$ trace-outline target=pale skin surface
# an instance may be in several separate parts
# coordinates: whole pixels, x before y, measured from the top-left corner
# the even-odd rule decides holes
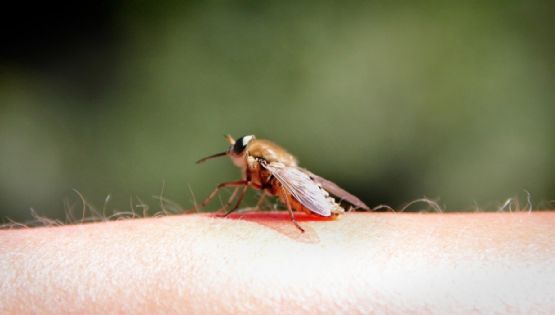
[[[314,221],[302,214],[296,216],[306,232],[302,233],[290,222],[286,213],[259,213],[234,214],[227,219],[206,215],[189,215],[56,227],[0,231],[0,314],[123,313],[256,313],[273,314],[296,313],[435,313],[439,314],[500,313],[555,313],[555,212],[438,214],[348,213],[335,221]]]

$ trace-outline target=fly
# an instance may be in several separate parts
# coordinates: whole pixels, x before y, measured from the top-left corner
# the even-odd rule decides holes
[[[242,175],[240,180],[222,183],[216,186],[210,195],[201,203],[200,207],[204,207],[215,197],[219,190],[225,187],[236,187],[223,209],[230,207],[233,201],[237,197],[235,205],[227,210],[224,215],[225,216],[238,209],[249,187],[264,191],[257,205],[258,206],[266,195],[278,197],[281,202],[286,205],[291,220],[300,231],[305,232],[295,219],[293,211],[302,211],[326,217],[337,216],[345,211],[335,197],[350,204],[355,208],[369,210],[368,206],[355,196],[349,193],[334,183],[314,174],[306,169],[299,167],[296,158],[281,147],[268,140],[258,139],[253,135],[248,135],[235,140],[228,134],[226,138],[231,145],[226,151],[209,156],[197,161],[197,164],[216,157],[229,156],[235,165],[241,169]]]

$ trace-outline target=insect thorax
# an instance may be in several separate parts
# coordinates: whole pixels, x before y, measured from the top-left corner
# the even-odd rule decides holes
[[[257,139],[250,142],[248,149],[248,155],[257,158],[262,159],[268,162],[278,162],[282,163],[287,166],[296,166],[297,164],[296,158],[284,149],[270,141],[262,139]]]
[[[256,158],[251,156],[247,156],[245,163],[246,166],[245,171],[245,177],[249,179],[253,186],[260,189],[264,189],[268,185],[269,179],[271,176],[268,171],[263,168],[258,158]]]

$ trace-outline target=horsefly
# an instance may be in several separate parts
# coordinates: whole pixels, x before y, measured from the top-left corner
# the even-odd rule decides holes
[[[223,209],[224,210],[231,206],[233,200],[237,197],[235,205],[227,210],[224,215],[225,217],[239,207],[246,193],[249,186],[263,191],[261,198],[256,206],[259,206],[266,195],[278,197],[281,202],[286,205],[291,220],[300,231],[305,232],[295,219],[293,211],[302,211],[326,217],[337,216],[345,211],[334,198],[337,198],[359,209],[369,210],[368,206],[355,196],[349,193],[332,182],[314,174],[307,170],[298,166],[296,158],[281,147],[267,140],[258,139],[253,135],[248,135],[235,140],[228,134],[226,138],[231,145],[226,151],[209,156],[197,161],[197,164],[216,157],[229,156],[235,165],[241,169],[242,173],[241,180],[220,183],[199,206],[204,207],[215,197],[219,190],[225,187],[236,187]]]

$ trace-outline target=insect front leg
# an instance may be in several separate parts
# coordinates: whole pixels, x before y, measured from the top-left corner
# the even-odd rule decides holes
[[[200,208],[203,208],[210,203],[211,200],[216,196],[220,189],[228,187],[234,187],[243,186],[248,187],[249,183],[249,181],[245,180],[238,180],[240,181],[235,181],[222,183],[216,186],[214,189],[206,199],[200,204]],[[228,207],[231,203],[237,192],[237,188],[228,201],[228,203],[222,208],[224,209]]]

